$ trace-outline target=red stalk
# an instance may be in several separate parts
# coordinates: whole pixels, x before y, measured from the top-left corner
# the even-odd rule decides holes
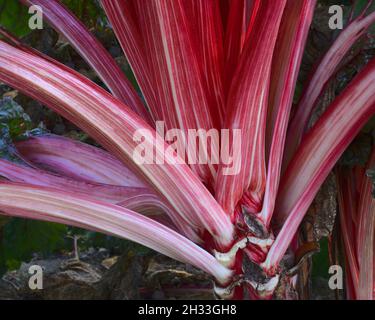
[[[182,0],[171,1],[165,0],[156,1],[152,0],[147,2],[141,1],[135,1],[140,20],[141,30],[143,35],[151,72],[154,77],[159,101],[159,107],[162,111],[162,118],[166,123],[167,129],[177,128],[182,129],[185,134],[188,129],[199,129],[208,130],[219,127],[219,123],[214,123],[213,114],[217,114],[217,110],[210,106],[204,84],[197,58],[192,30],[186,8],[187,4]],[[207,165],[203,164],[190,164],[193,171],[206,183],[212,185],[216,178],[216,166],[209,161]],[[215,139],[211,141],[212,151],[208,156],[218,155],[219,145]],[[191,147],[186,152],[188,156],[197,156],[197,149]]]
[[[256,18],[255,17],[260,4],[260,0],[230,0],[228,6],[228,20],[226,23],[226,29],[224,46],[225,54],[225,86],[228,90],[233,79],[234,73],[238,65],[245,42],[246,34],[250,31],[249,24],[250,17]]]
[[[208,129],[219,127],[213,121],[218,111],[209,105],[207,89],[203,76],[198,76],[201,72],[197,59],[197,46],[191,33],[192,29],[188,17],[186,8],[187,4],[183,1],[178,0],[173,2],[163,1],[131,2],[122,0],[123,1],[103,1],[104,6],[112,22],[122,46],[132,66],[147,101],[149,94],[156,97],[156,103],[150,107],[156,119],[165,121],[167,129],[178,128],[185,132],[189,129]],[[208,165],[202,165],[191,164],[192,168],[205,183],[212,184],[216,177],[216,167],[209,163]],[[217,155],[219,146],[213,142],[213,153]],[[197,150],[189,149],[186,154],[197,155]],[[130,12],[136,12],[136,18],[129,16]],[[135,10],[128,10],[133,3]],[[135,49],[140,55],[130,52]],[[150,86],[155,93],[153,95],[149,89]],[[135,21],[139,21],[139,31]],[[118,15],[118,10],[123,14]],[[144,78],[148,79],[146,84]]]
[[[220,15],[220,5],[219,1],[213,0],[184,0],[184,7],[191,11],[190,24],[192,34],[196,43],[197,60],[200,67],[202,76],[207,94],[208,104],[212,111],[211,113],[214,118],[214,122],[222,126],[225,114],[225,102],[223,82],[224,62],[224,35],[223,27]]]
[[[307,37],[312,20],[314,9],[317,1],[305,0],[294,0],[287,3],[281,24],[278,38],[275,49],[276,54],[273,59],[268,116],[268,122],[267,127],[270,139],[270,152],[267,171],[267,178],[262,210],[259,217],[268,228],[273,213],[280,179],[285,139],[297,79]]]
[[[216,198],[228,214],[233,214],[236,205],[245,191],[249,192],[251,200],[255,198],[255,202],[260,201],[263,195],[265,183],[265,146],[264,142],[270,73],[273,54],[280,23],[286,1],[261,1],[261,2],[249,39],[246,44],[236,71],[227,103],[228,112],[225,127],[231,129],[241,129],[241,157],[235,165],[240,168],[240,173],[236,175],[223,175],[224,165],[220,165],[216,187]],[[233,153],[231,144],[228,149]]]
[[[278,223],[282,228],[270,250],[264,265],[267,270],[274,270],[277,266],[285,253],[307,210],[319,188],[340,156],[369,118],[375,111],[375,97],[373,93],[375,89],[375,60],[372,60],[362,72],[355,78],[341,95],[337,98],[306,136],[286,172],[281,182],[276,209],[276,218]]]
[[[176,231],[178,231],[185,236],[196,243],[203,243],[201,237],[195,229],[185,223],[181,222],[176,213],[171,206],[167,204],[162,200],[155,194],[139,193],[122,201],[116,204],[118,205],[147,216],[155,220]]]

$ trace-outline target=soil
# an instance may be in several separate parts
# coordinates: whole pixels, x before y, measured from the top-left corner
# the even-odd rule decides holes
[[[7,272],[0,280],[0,299],[24,300],[29,299],[47,300],[56,299],[63,300],[108,299],[120,300],[137,299],[214,299],[212,292],[212,284],[208,275],[189,265],[179,263],[158,254],[144,255],[135,255],[131,253],[127,253],[121,256],[110,256],[107,250],[91,248],[80,254],[79,259],[73,258],[71,254],[55,256],[43,260],[36,258],[27,263],[23,263],[18,270]],[[31,276],[28,271],[31,265],[40,265],[43,270],[43,289],[30,290],[29,285],[29,280]]]

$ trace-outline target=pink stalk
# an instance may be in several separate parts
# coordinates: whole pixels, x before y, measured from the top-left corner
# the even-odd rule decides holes
[[[14,182],[23,182],[34,185],[54,187],[63,190],[69,190],[78,194],[86,195],[104,201],[112,203],[118,203],[135,196],[141,194],[148,197],[155,195],[150,189],[137,187],[127,187],[99,184],[73,180],[62,176],[51,174],[41,170],[28,167],[10,162],[6,160],[0,159],[0,175]]]
[[[148,188],[136,187],[129,187],[118,186],[73,180],[65,177],[47,173],[44,171],[24,166],[0,159],[0,175],[5,178],[13,182],[22,182],[37,186],[52,187],[63,191],[68,190],[79,195],[87,196],[102,201],[120,205],[129,209],[146,215],[155,217],[160,221],[166,222],[170,227],[176,225],[186,235],[188,235],[197,242],[201,241],[196,232],[188,226],[179,222],[177,213],[164,202],[152,191]],[[165,218],[161,219],[161,215],[165,216],[165,213],[170,219]]]
[[[267,128],[272,141],[268,163],[267,178],[262,210],[259,217],[263,221],[264,225],[268,227],[273,213],[279,184],[285,139],[294,92],[306,41],[313,15],[316,1],[306,0],[292,0],[287,3],[281,24],[278,38],[275,49],[276,54],[273,59],[271,80],[269,108],[268,112],[269,116]]]
[[[177,230],[188,238],[196,243],[202,243],[202,239],[198,233],[199,230],[195,230],[185,223],[181,223],[181,221],[177,218],[178,216],[174,210],[171,206],[167,204],[162,200],[155,194],[139,193],[135,195],[127,198],[116,204],[128,209],[145,215],[177,231]]]
[[[26,184],[20,184],[0,183],[0,210],[11,216],[20,216],[33,219],[61,222],[72,224],[128,239],[139,243],[179,261],[191,264],[214,276],[219,283],[225,284],[231,279],[232,272],[219,263],[213,256],[186,238],[172,230],[148,218],[127,209],[81,196],[68,192],[57,191],[51,188],[38,187]]]
[[[355,78],[341,95],[337,98],[307,135],[289,166],[281,183],[276,209],[276,218],[279,225],[283,224],[279,233],[267,256],[264,267],[272,272],[277,266],[285,253],[307,210],[319,188],[340,156],[371,115],[375,114],[375,97],[373,93],[375,89],[375,60],[372,60],[364,70]]]
[[[227,246],[232,242],[233,226],[225,213],[216,202],[209,192],[183,162],[176,164],[176,155],[156,134],[154,130],[128,108],[101,88],[77,73],[68,69],[46,61],[34,55],[24,52],[0,41],[0,79],[10,85],[47,105],[80,127],[121,160],[141,175],[159,192],[162,199],[166,199],[178,213],[181,220],[191,225],[199,228],[204,227],[215,239],[219,246]],[[135,134],[139,132],[139,128],[146,132],[142,146],[148,150],[155,150],[158,156],[164,156],[164,164],[139,164],[134,161],[134,149],[140,146],[134,139]]]
[[[144,119],[152,123],[149,112],[142,103],[140,98],[115,61],[101,44],[79,20],[57,0],[20,0],[25,4],[30,6],[35,5],[39,6],[43,11],[43,15],[52,26],[60,33],[64,36],[77,51],[96,72],[113,94],[116,97],[130,107]]]
[[[265,183],[265,140],[264,142],[271,64],[278,32],[286,1],[270,1],[266,0],[261,2],[249,39],[246,43],[232,83],[227,105],[228,112],[225,127],[231,129],[241,129],[241,157],[237,157],[235,165],[241,172],[236,175],[224,175],[225,164],[220,165],[216,187],[216,198],[228,214],[233,214],[236,205],[245,191],[249,190],[250,198],[260,203],[263,194]],[[230,143],[229,149],[233,155],[232,145]]]
[[[64,137],[53,135],[40,136],[34,137],[27,140],[16,142],[15,144],[22,157],[39,167],[76,180],[122,186],[149,188],[143,181],[142,181],[128,168],[124,164],[109,153],[96,147]]]
[[[166,223],[168,227],[180,230],[183,234],[196,242],[201,242],[196,230],[194,230],[189,226],[180,222],[177,213],[154,193],[149,188],[131,187],[125,187],[77,181],[60,176],[49,174],[41,170],[29,168],[0,159],[0,175],[5,178],[13,182],[20,182],[38,186],[50,187],[64,191],[67,190],[76,194],[90,197],[102,201],[119,205],[136,212],[144,214],[162,223]]]
[[[320,95],[329,80],[337,70],[339,64],[353,45],[367,30],[375,21],[375,11],[366,17],[360,16],[350,23],[341,33],[325,55],[308,81],[307,85],[298,104],[296,113],[291,122],[288,130],[285,154],[284,165],[286,166],[295,152],[307,127],[309,119]]]

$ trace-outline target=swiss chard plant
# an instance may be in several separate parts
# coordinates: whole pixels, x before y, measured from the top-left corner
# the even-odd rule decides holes
[[[0,80],[47,106],[79,127],[106,150],[59,136],[36,136],[16,143],[18,162],[0,159],[0,211],[5,215],[67,224],[132,240],[180,261],[191,264],[212,275],[215,293],[222,298],[272,298],[278,290],[285,298],[296,282],[294,253],[298,250],[298,228],[321,185],[351,141],[375,112],[375,60],[370,60],[333,102],[310,129],[308,124],[326,84],[334,76],[351,47],[363,36],[375,20],[375,13],[366,13],[366,8],[341,31],[308,80],[297,105],[292,105],[302,59],[316,4],[315,0],[107,0],[101,2],[142,93],[138,94],[109,53],[76,17],[57,0],[21,0],[22,4],[39,6],[49,24],[66,39],[96,72],[108,89],[107,91],[72,69],[29,47],[3,29],[0,44]],[[362,244],[374,247],[367,227],[357,228]],[[373,269],[374,261],[367,259],[364,267]],[[362,216],[367,219],[373,212]]]

